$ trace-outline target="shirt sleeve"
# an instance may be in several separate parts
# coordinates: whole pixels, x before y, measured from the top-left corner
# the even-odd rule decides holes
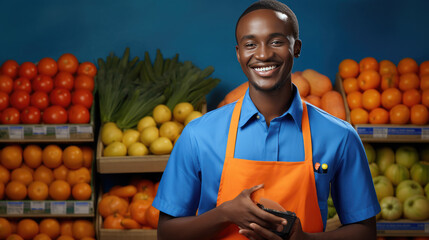
[[[156,197],[154,198],[153,206],[162,212],[175,217],[190,216],[195,215],[198,207],[201,186],[200,173],[200,169],[197,156],[198,148],[196,144],[196,140],[192,134],[191,125],[193,124],[189,124],[182,132],[174,147],[169,159],[165,170],[162,176]]]
[[[346,138],[341,147],[343,152],[342,156],[339,163],[337,171],[331,184],[331,192],[333,201],[342,224],[348,224],[358,222],[374,216],[381,210],[376,195],[368,163],[362,142],[354,129],[350,129]]]

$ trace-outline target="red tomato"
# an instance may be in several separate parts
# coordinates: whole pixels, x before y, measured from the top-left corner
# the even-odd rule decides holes
[[[31,62],[23,62],[19,68],[19,74],[17,74],[21,77],[26,77],[31,80],[35,77],[36,77],[38,72],[37,73],[37,68],[35,64]]]
[[[91,77],[84,75],[78,75],[75,79],[74,88],[75,90],[80,89],[86,89],[92,92],[94,88],[94,81],[93,77]]]
[[[17,79],[13,82],[13,89],[14,91],[21,90],[25,91],[29,93],[31,93],[32,89],[30,80],[28,78],[24,77],[21,77]]]
[[[84,62],[80,64],[77,71],[78,74],[82,74],[88,76],[93,77],[95,76],[97,72],[97,68],[96,67],[93,63],[89,62]]]
[[[21,121],[24,124],[36,124],[40,123],[41,117],[41,113],[39,109],[35,107],[29,106],[22,110],[20,115]]]
[[[58,69],[57,62],[53,59],[48,57],[44,57],[46,58],[43,58],[39,61],[37,66],[39,74],[47,75],[52,77],[53,76],[57,73]]]
[[[80,104],[89,109],[91,108],[93,101],[93,96],[92,92],[86,89],[78,89],[73,92],[72,93],[72,104],[76,105]]]
[[[70,91],[64,88],[57,88],[53,90],[52,90],[49,95],[49,99],[51,103],[51,104],[56,105],[62,106],[62,107],[66,108],[70,105],[71,101],[71,95]]]
[[[13,79],[10,77],[6,75],[0,75],[0,91],[2,91],[9,94],[13,89]]]
[[[37,91],[33,93],[30,98],[30,105],[36,107],[41,110],[43,110],[49,106],[49,98],[47,93],[41,91]]]
[[[11,106],[21,111],[22,110],[30,104],[30,96],[28,92],[22,90],[18,90],[13,92],[12,93],[10,96],[10,102]]]
[[[62,124],[67,123],[67,110],[62,107],[57,105],[53,105],[45,109],[42,115],[43,122],[47,124]]]
[[[90,119],[90,114],[88,110],[85,106],[79,105],[72,105],[68,110],[68,114],[69,122],[75,124],[80,124],[89,123]]]
[[[9,95],[7,93],[0,91],[0,111],[8,107],[9,105]]]
[[[54,83],[54,87],[57,88],[65,88],[71,91],[73,89],[74,83],[74,77],[71,73],[62,71],[61,71],[55,76]]]
[[[58,62],[58,69],[61,71],[69,72],[69,73],[73,74],[77,71],[79,64],[78,60],[74,55],[69,53],[64,53],[66,54],[61,55],[57,62]]]
[[[20,113],[17,109],[13,108],[7,108],[3,110],[1,116],[1,123],[4,124],[19,124],[20,122]]]
[[[51,77],[44,75],[38,75],[32,82],[32,87],[34,91],[42,91],[48,93],[53,89],[54,85],[53,80]]]
[[[12,78],[13,78],[17,77],[19,68],[19,64],[14,60],[6,60],[2,65],[1,70],[1,74],[7,75],[8,76]]]

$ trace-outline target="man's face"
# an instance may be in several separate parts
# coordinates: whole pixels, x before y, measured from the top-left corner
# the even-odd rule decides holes
[[[288,81],[290,81],[290,75],[293,64],[293,58],[299,55],[301,46],[301,42],[293,37],[292,25],[286,14],[267,9],[260,9],[249,13],[241,18],[237,26],[237,39],[236,54],[243,71],[248,78],[250,84],[258,90],[267,91],[272,91],[282,86]]]

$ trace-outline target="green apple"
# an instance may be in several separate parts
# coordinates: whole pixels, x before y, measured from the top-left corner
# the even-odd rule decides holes
[[[384,174],[392,183],[395,187],[396,186],[401,182],[405,180],[410,179],[410,174],[407,168],[401,165],[397,164],[391,164],[386,170]]]
[[[376,162],[379,167],[380,173],[383,174],[387,168],[389,166],[395,162],[395,154],[392,148],[388,147],[380,147],[382,148],[377,148],[376,153]]]
[[[394,195],[394,189],[392,184],[388,178],[384,176],[376,176],[373,180],[374,186],[376,193],[378,201],[379,201],[385,197]]]
[[[368,143],[363,143],[363,144],[365,151],[367,157],[368,163],[371,163],[375,161],[376,156],[376,152],[372,145]]]
[[[378,165],[374,162],[373,162],[369,164],[369,166],[372,177],[373,178],[379,175],[379,169]]]
[[[416,148],[411,146],[402,146],[398,148],[395,153],[395,160],[397,164],[404,166],[409,169],[417,162],[419,161],[419,156],[418,152]]]
[[[420,161],[420,162],[415,163],[411,168],[410,172],[411,176],[411,180],[412,179],[417,182],[422,186],[425,186],[429,181],[429,162]]]
[[[396,196],[401,202],[405,202],[406,199],[412,196],[417,195],[424,195],[424,191],[422,186],[417,182],[413,180],[405,180],[400,183],[399,184],[396,189]]]
[[[416,195],[406,199],[404,203],[403,208],[405,218],[412,220],[427,220],[429,217],[429,200],[425,197],[421,195]]]
[[[424,187],[424,189],[427,199],[429,199],[429,183],[425,185],[427,186]]]
[[[381,217],[386,220],[396,220],[400,218],[401,218],[403,205],[401,201],[397,198],[392,196],[387,196],[380,201],[381,213]]]

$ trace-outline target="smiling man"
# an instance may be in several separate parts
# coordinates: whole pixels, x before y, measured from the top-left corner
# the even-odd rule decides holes
[[[236,26],[237,58],[249,82],[249,89],[240,100],[210,112],[188,124],[183,131],[172,152],[163,176],[153,205],[161,211],[158,228],[158,239],[275,239],[376,239],[375,215],[380,211],[366,157],[361,141],[351,125],[301,100],[296,87],[290,82],[294,58],[298,57],[301,51],[301,43],[299,39],[298,22],[294,13],[285,4],[271,0],[264,0],[252,4],[240,17]],[[254,202],[260,197],[264,202],[295,213],[297,217],[289,234],[281,237],[279,233],[288,224],[286,220],[263,210]],[[330,190],[343,227],[331,232],[324,232],[327,216],[327,201]]]

